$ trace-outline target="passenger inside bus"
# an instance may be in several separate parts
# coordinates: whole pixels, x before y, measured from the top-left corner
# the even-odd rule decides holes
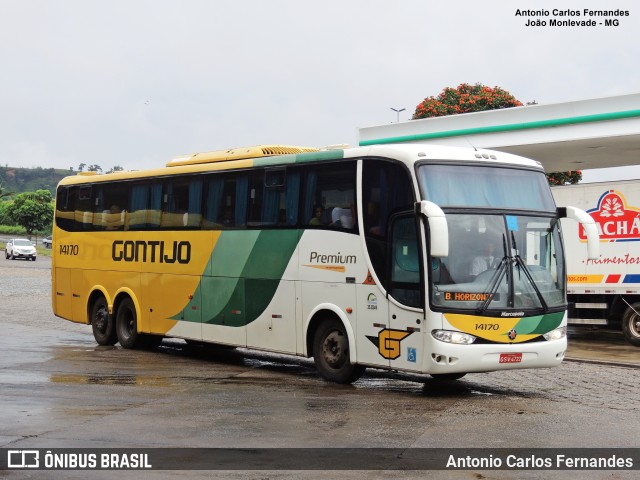
[[[309,225],[318,226],[320,226],[325,224],[323,220],[324,212],[324,210],[322,206],[316,206],[314,209],[314,215],[309,221]]]
[[[336,207],[332,210],[331,215],[332,221],[331,225],[336,227],[348,229],[352,229],[354,226],[353,218],[354,218],[351,208],[344,208]]]

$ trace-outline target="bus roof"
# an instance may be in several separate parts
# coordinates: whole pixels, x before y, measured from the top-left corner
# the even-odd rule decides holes
[[[504,152],[482,149],[421,144],[387,144],[343,149],[331,149],[325,150],[316,148],[268,145],[192,154],[176,157],[161,168],[141,171],[121,171],[108,174],[85,176],[80,175],[65,177],[60,185],[90,183],[111,180],[142,179],[155,176],[160,177],[181,173],[202,173],[214,171],[260,167],[324,161],[330,161],[367,156],[382,158],[394,158],[408,165],[418,161],[458,161],[479,162],[498,165],[503,164],[515,165],[543,170],[541,164],[536,161]]]
[[[167,167],[186,165],[191,165],[224,161],[265,157],[270,156],[276,156],[309,152],[316,152],[321,149],[310,147],[286,146],[276,145],[261,145],[252,147],[244,147],[217,151],[189,154],[176,157],[166,164]]]

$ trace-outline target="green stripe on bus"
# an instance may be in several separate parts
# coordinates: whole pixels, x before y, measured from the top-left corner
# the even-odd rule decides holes
[[[344,159],[344,150],[338,149],[336,150],[328,150],[324,151],[300,153],[301,154],[283,155],[257,158],[253,160],[255,167],[260,167],[290,164],[319,161],[336,160]]]
[[[271,301],[300,239],[300,230],[267,230],[265,231],[223,232],[211,258],[211,276],[204,275],[193,298],[201,297],[202,303],[202,322],[207,324],[222,325],[237,327],[245,326],[258,318]]]
[[[515,326],[514,328],[518,334],[543,334],[551,331],[560,326],[564,316],[564,312],[557,312],[539,316],[527,317],[522,318]]]

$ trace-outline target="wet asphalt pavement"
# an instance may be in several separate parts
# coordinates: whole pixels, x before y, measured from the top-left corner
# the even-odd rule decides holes
[[[228,351],[191,347],[178,340],[166,340],[155,353],[96,346],[90,328],[53,317],[50,302],[50,258],[42,257],[35,262],[9,261],[0,255],[0,444],[2,448],[227,447],[250,448],[273,447],[497,448],[512,447],[640,447],[638,406],[640,378],[640,349],[627,345],[617,332],[571,332],[568,359],[559,368],[472,374],[457,382],[434,382],[425,377],[372,370],[350,387],[326,383],[317,376],[310,360],[244,350]],[[364,472],[351,471],[303,472],[272,471],[182,472],[37,472],[9,471],[0,473],[8,478],[128,478],[250,478],[254,479],[307,478],[365,478]],[[633,471],[590,472],[488,471],[436,472],[432,478],[615,478],[634,478]],[[366,478],[428,478],[430,472],[397,472],[371,471]]]

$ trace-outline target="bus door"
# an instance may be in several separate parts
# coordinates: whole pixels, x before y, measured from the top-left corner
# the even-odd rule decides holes
[[[357,350],[357,362],[364,364],[385,367],[389,367],[389,361],[385,343],[389,330],[389,316],[388,301],[370,273],[364,283],[357,285],[357,338],[356,342]]]
[[[424,314],[423,263],[416,216],[411,213],[403,213],[392,216],[390,226],[388,263],[389,309],[389,327],[385,339],[386,346],[385,350],[392,368],[420,371],[423,363],[424,347]]]

